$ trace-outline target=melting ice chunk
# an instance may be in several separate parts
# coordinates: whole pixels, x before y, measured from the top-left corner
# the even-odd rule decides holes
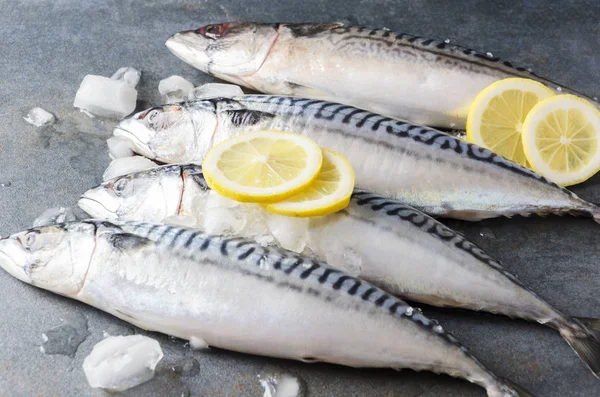
[[[303,251],[308,241],[309,237],[308,229],[309,227],[309,218],[298,218],[282,216],[281,215],[269,214],[267,217],[267,222],[269,229],[275,238],[283,248],[299,253]]]
[[[141,171],[147,169],[157,167],[158,164],[142,156],[134,156],[130,157],[117,158],[113,160],[103,174],[103,180],[106,181],[114,178],[120,176],[135,172]]]
[[[29,123],[37,127],[40,127],[53,124],[55,120],[54,115],[39,107],[35,107],[30,110],[24,120]]]
[[[113,136],[107,140],[107,144],[109,149],[109,154],[110,158],[114,160],[114,159],[127,157],[131,157],[135,154],[132,149],[132,142],[128,139],[124,137],[118,136]]]
[[[177,75],[174,75],[160,81],[158,89],[161,95],[166,96],[167,103],[171,103],[180,102],[187,100],[189,96],[191,91],[194,90],[194,85],[182,77]]]
[[[192,336],[190,339],[190,347],[194,350],[198,350],[207,349],[209,346],[207,342],[206,342],[202,339],[198,337]]]
[[[112,117],[121,118],[131,113],[135,109],[137,97],[137,90],[123,80],[115,80],[107,77],[95,75],[86,75],[83,80],[77,92],[74,102],[74,107],[79,108],[92,114],[104,117]]]
[[[162,349],[157,341],[141,335],[131,335],[129,336],[111,336],[96,344],[88,357],[84,360],[83,367],[88,382],[92,388],[101,388],[113,391],[123,391],[152,379],[157,364],[163,357]]]
[[[111,77],[111,79],[116,80],[122,80],[128,84],[132,87],[136,87],[139,82],[141,78],[141,71],[138,70],[132,67],[120,67]]]
[[[301,397],[302,387],[299,379],[291,374],[281,374],[277,375],[273,375],[266,377],[263,380],[259,375],[259,381],[265,390],[263,397]]]
[[[33,223],[33,227],[37,227],[50,225],[74,221],[77,219],[74,213],[71,208],[59,207],[56,207],[45,210],[40,216],[35,219]]]
[[[190,92],[189,96],[189,100],[210,98],[217,97],[226,97],[228,98],[241,95],[244,95],[244,93],[240,87],[236,85],[231,84],[213,83],[209,83],[195,88]]]

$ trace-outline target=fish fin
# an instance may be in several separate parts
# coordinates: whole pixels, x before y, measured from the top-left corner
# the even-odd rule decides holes
[[[600,319],[592,318],[573,318],[583,328],[583,332],[575,332],[570,329],[561,332],[562,336],[584,362],[597,378],[600,378]]]
[[[291,23],[286,24],[281,24],[292,32],[295,37],[308,37],[316,35],[337,28],[345,26],[343,23],[296,23],[298,24]]]
[[[109,238],[114,247],[121,250],[134,249],[140,248],[150,244],[151,242],[149,239],[132,234],[128,233],[117,233],[119,234],[114,234]]]
[[[501,380],[512,390],[508,391],[502,391],[501,394],[497,394],[500,397],[534,397],[534,395],[522,387],[511,381],[506,379]],[[496,396],[496,394],[487,393],[491,397]]]

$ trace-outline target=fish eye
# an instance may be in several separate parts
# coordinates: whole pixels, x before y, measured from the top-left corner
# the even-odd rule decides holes
[[[23,238],[18,237],[16,238],[17,240],[24,248],[29,249],[33,246],[36,240],[36,233],[32,232],[28,232]]]
[[[218,25],[208,25],[198,29],[196,32],[205,37],[211,39],[215,39],[221,36],[224,32],[225,28],[224,24],[220,24]]]
[[[114,192],[117,196],[121,196],[128,184],[128,179],[122,178],[124,179],[120,179],[114,183],[112,187]]]
[[[145,118],[150,126],[153,126],[157,121],[159,117],[158,117],[160,112],[159,111],[155,109],[155,110],[150,111],[146,116]]]

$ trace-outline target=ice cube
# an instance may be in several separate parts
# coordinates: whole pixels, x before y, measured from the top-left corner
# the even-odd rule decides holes
[[[182,77],[177,75],[174,75],[160,81],[158,87],[160,94],[166,97],[166,102],[169,103],[181,102],[187,100],[191,92],[194,88],[193,84]]]
[[[244,95],[244,93],[240,87],[236,85],[231,84],[213,83],[209,83],[195,88],[190,92],[189,96],[189,100],[210,98],[217,97],[226,97],[228,98],[241,95]]]
[[[133,147],[133,142],[125,137],[117,136],[113,136],[107,140],[107,144],[109,149],[109,155],[112,160],[119,158],[130,157],[134,156]]]
[[[95,75],[86,75],[83,80],[77,92],[74,102],[74,107],[98,116],[107,117],[121,118],[129,114],[134,111],[136,105],[137,95],[137,90],[123,80],[115,80],[107,77]]]
[[[35,107],[30,110],[24,120],[29,123],[37,127],[40,127],[50,125],[54,123],[55,119],[54,115],[39,107]]]
[[[56,207],[45,210],[40,216],[35,219],[33,223],[33,227],[37,227],[50,225],[74,221],[77,219],[74,213],[71,208],[59,207]]]
[[[206,349],[210,346],[203,339],[198,337],[192,336],[190,339],[190,347],[194,350],[201,350]]]
[[[206,209],[215,208],[233,208],[241,205],[241,203],[223,196],[213,190],[211,190],[206,199],[206,203],[205,205]]]
[[[129,336],[111,336],[96,344],[93,348],[91,353],[85,359],[83,363],[83,369],[89,384],[94,388],[102,388],[111,391],[123,391],[152,379],[157,364],[163,357],[162,349],[157,341],[143,335],[131,335]]]
[[[240,212],[237,208],[211,208],[205,210],[203,214],[202,228],[206,233],[211,234],[227,235],[228,236],[237,235],[244,227],[246,223],[245,217]]]
[[[131,157],[126,157],[114,159],[105,171],[103,175],[103,180],[106,181],[116,177],[143,170],[156,167],[158,166],[158,164],[142,156],[133,156]]]
[[[283,248],[299,253],[303,251],[308,241],[309,235],[308,231],[309,225],[309,218],[297,218],[284,216],[273,214],[268,214],[267,218],[267,222],[269,229],[275,238]]]
[[[276,374],[266,377],[263,380],[259,375],[259,381],[265,390],[263,397],[300,397],[302,393],[302,389],[300,381],[297,377],[291,374],[284,373],[282,374]]]
[[[111,79],[116,80],[121,80],[125,82],[131,86],[135,88],[139,82],[141,78],[142,72],[132,67],[120,67],[111,77]]]

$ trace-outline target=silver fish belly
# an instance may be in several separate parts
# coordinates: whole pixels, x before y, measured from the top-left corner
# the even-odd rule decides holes
[[[180,32],[166,43],[173,53],[194,66],[218,77],[270,94],[289,95],[340,102],[389,116],[438,127],[464,129],[469,108],[478,93],[493,82],[510,77],[521,77],[539,81],[558,93],[574,92],[537,75],[526,69],[485,53],[458,46],[439,40],[428,39],[381,29],[347,26],[340,24],[276,24],[270,33],[265,25],[251,23],[247,28],[233,24],[212,25],[222,28],[217,36],[207,37],[200,31]],[[258,52],[254,67],[245,69],[230,67],[239,47],[249,48],[263,40],[268,51]],[[249,32],[251,26],[260,28]]]
[[[187,339],[198,338],[213,346],[249,353],[309,361],[322,361],[357,367],[409,368],[439,372],[466,379],[485,388],[491,397],[525,396],[507,385],[484,367],[438,324],[398,299],[369,284],[319,262],[281,250],[265,248],[250,240],[205,235],[198,231],[155,224],[128,222],[86,221],[32,230],[0,240],[0,265],[26,281],[50,290],[54,290],[108,312],[137,326]],[[45,244],[63,243],[74,233],[83,234],[87,235],[77,240],[92,248],[91,256],[63,255],[60,262]],[[64,288],[65,268],[83,269],[81,262],[87,262],[86,272],[76,286]],[[37,268],[26,268],[33,255]],[[46,237],[46,229],[54,236]],[[38,270],[44,278],[37,279]]]

